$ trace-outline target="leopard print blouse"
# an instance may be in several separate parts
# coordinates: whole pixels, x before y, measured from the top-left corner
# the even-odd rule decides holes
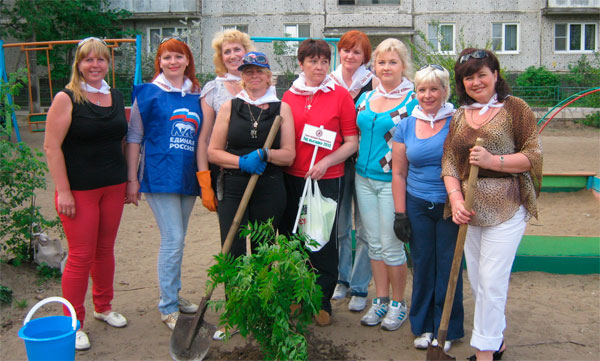
[[[484,138],[484,148],[494,155],[512,154],[520,152],[528,158],[532,166],[530,170],[522,173],[512,174],[484,169],[480,169],[474,196],[473,208],[475,215],[469,224],[475,226],[492,226],[497,225],[513,217],[520,205],[524,206],[527,212],[526,220],[538,216],[536,199],[540,191],[542,179],[542,151],[535,116],[525,101],[519,98],[511,96],[504,100],[504,105],[492,120],[476,130],[466,123],[464,108],[460,108],[455,114],[451,123],[449,133],[444,145],[444,153],[442,159],[442,176],[451,176],[460,180],[463,195],[466,189],[470,170],[469,157],[469,150],[475,143],[476,137]],[[445,207],[444,218],[451,217],[451,206],[448,199]]]

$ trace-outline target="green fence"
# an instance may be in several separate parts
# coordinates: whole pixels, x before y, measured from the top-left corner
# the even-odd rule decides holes
[[[531,106],[552,106],[574,94],[590,88],[588,87],[572,87],[550,86],[511,86],[512,95],[519,97],[526,101]],[[594,95],[583,98],[574,103],[573,106],[586,107],[600,107],[600,103],[599,96]]]

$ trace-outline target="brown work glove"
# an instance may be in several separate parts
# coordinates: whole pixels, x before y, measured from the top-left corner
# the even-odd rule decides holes
[[[211,182],[210,171],[206,170],[207,171],[200,171],[196,172],[197,177],[199,184],[201,188],[202,197],[202,203],[205,208],[212,212],[216,212],[217,208],[217,202],[214,191],[211,186]]]

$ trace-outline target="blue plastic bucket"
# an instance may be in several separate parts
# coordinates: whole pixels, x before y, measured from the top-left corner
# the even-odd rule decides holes
[[[60,297],[49,297],[36,304],[28,313],[24,321],[24,325],[19,331],[19,337],[24,340],[28,359],[29,361],[56,360],[75,360],[75,348],[76,332],[79,328],[80,324],[75,315],[75,311],[72,305],[66,300]],[[49,302],[59,302],[65,304],[69,309],[71,317],[63,316],[54,316],[44,317],[32,320],[30,319],[38,309]]]

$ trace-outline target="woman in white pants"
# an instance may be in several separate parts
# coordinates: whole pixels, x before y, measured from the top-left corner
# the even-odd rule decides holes
[[[456,224],[469,224],[465,246],[465,255],[468,274],[475,302],[474,325],[470,343],[477,351],[469,360],[500,360],[506,347],[503,336],[506,325],[505,310],[510,272],[520,240],[530,217],[537,216],[536,199],[540,191],[542,174],[542,155],[534,113],[523,100],[509,95],[509,88],[500,74],[499,61],[490,50],[467,48],[462,51],[455,66],[456,89],[461,107],[455,114],[444,148],[442,163],[442,174],[449,199],[446,203],[445,217],[451,216]],[[464,194],[471,164],[480,167],[472,212],[465,209]],[[484,146],[474,146],[476,138],[484,139]]]

